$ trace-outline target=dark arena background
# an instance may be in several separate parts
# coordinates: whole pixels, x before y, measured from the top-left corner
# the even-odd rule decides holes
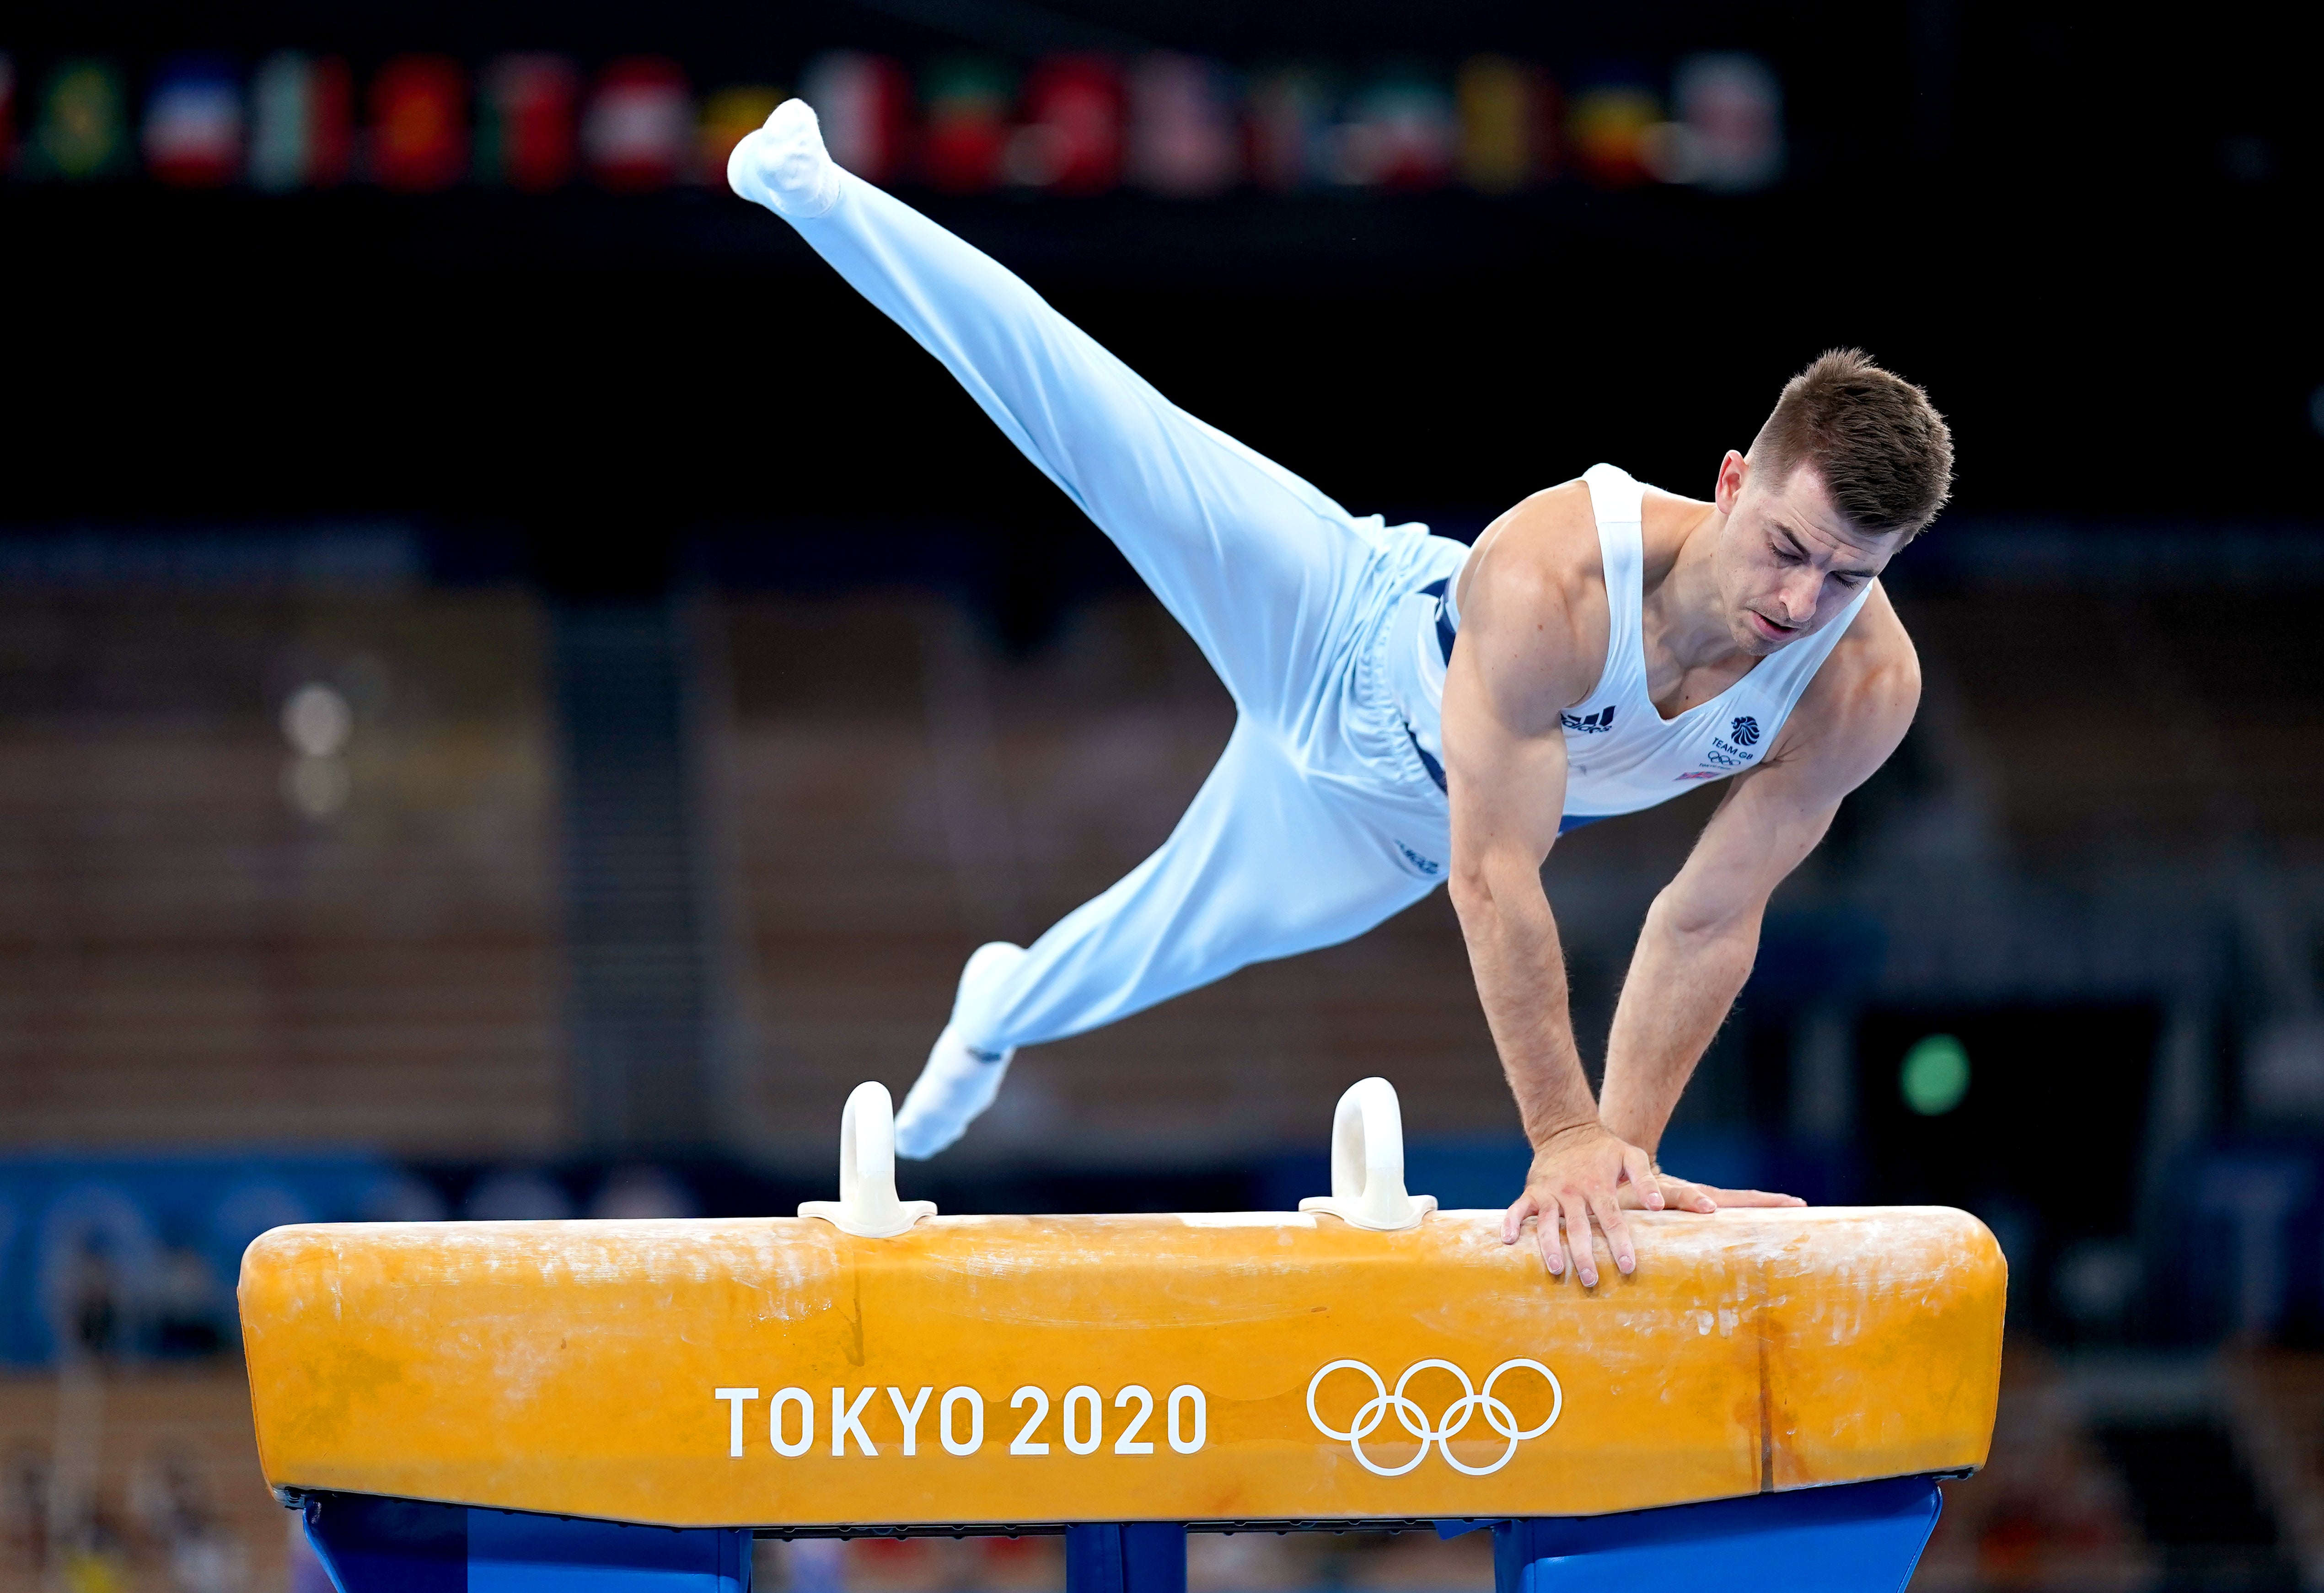
[[[1797,367],[1852,344],[1926,386],[1959,437],[1958,496],[1887,579],[1927,677],[1914,732],[1769,909],[1758,964],[1663,1148],[1674,1172],[1835,1202],[1955,1203],[1988,1223],[2011,1261],[2008,1372],[1990,1466],[1953,1488],[1915,1588],[2292,1590],[2324,1579],[2324,523],[2315,15],[2234,1],[2168,16],[2042,2],[1609,5],[1101,0],[770,0],[763,5],[16,3],[0,16],[0,287],[7,302],[0,526],[0,1588],[217,1593],[328,1587],[256,1470],[232,1289],[243,1245],[281,1221],[417,1217],[779,1214],[828,1191],[833,1124],[857,1081],[910,1084],[972,946],[1033,936],[1161,841],[1226,738],[1228,697],[1118,556],[911,343],[721,178],[725,150],[788,92],[816,100],[839,154],[1019,272],[1170,397],[1346,503],[1460,536],[1601,458],[1698,496]],[[1276,1210],[1322,1188],[1332,1101],[1372,1073],[1402,1092],[1411,1184],[1452,1207],[1505,1205],[1527,1157],[1442,895],[1349,945],[1246,972],[1113,1027],[1020,1056],[996,1110],[902,1190],[960,1212]],[[1562,842],[1546,870],[1592,1067],[1639,922],[1716,798],[1708,793]],[[1481,1541],[1359,1534],[1195,1540],[1198,1593],[1489,1588]],[[761,1543],[760,1575],[804,1593],[1013,1593],[1063,1585],[1055,1539]]]

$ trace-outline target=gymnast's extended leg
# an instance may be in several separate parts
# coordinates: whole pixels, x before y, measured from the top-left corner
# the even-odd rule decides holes
[[[944,364],[1012,442],[1102,529],[1202,649],[1243,711],[1272,724],[1285,709],[1305,703],[1326,659],[1326,638],[1348,595],[1351,574],[1373,555],[1376,536],[1307,483],[1177,408],[1002,266],[891,196],[832,165],[805,103],[790,101],[736,147],[728,170],[735,191],[777,210],[847,281]]]
[[[728,171],[735,191],[777,210],[851,283],[942,361],[1014,443],[1109,535],[1208,658],[1239,704],[1238,731],[1202,791],[1165,845],[1112,888],[1074,911],[1027,950],[999,944],[981,948],[964,969],[953,1016],[897,1119],[900,1152],[925,1156],[950,1143],[991,1100],[1014,1047],[1095,1027],[1256,962],[1348,939],[1425,893],[1429,884],[1398,867],[1386,843],[1305,783],[1281,743],[1340,661],[1333,653],[1379,536],[1305,482],[1176,407],[1001,266],[890,196],[832,165],[807,106],[791,101],[737,147]]]

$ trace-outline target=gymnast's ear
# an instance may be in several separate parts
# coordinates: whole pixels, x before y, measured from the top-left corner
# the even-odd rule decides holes
[[[1723,457],[1715,483],[1714,502],[1721,515],[1731,515],[1751,475],[1752,465],[1747,455],[1730,448]]]

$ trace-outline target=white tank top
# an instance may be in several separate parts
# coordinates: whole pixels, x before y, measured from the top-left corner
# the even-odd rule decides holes
[[[1637,811],[1757,765],[1820,667],[1863,606],[1870,584],[1824,629],[1760,660],[1721,695],[1665,721],[1649,696],[1642,634],[1643,587],[1642,485],[1619,468],[1601,463],[1584,474],[1598,528],[1609,612],[1608,650],[1601,675],[1588,698],[1561,714],[1569,761],[1563,831],[1609,815]],[[1442,706],[1445,668],[1458,625],[1457,576],[1404,596],[1391,618],[1387,656],[1388,688],[1431,776],[1442,787]]]

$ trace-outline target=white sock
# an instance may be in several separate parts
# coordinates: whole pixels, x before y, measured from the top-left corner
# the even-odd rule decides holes
[[[793,220],[811,219],[827,213],[839,199],[842,171],[829,158],[814,110],[803,100],[793,98],[780,104],[763,125],[737,143],[727,162],[727,180],[735,193]]]
[[[926,1159],[954,1144],[996,1097],[1014,1053],[1014,1046],[995,1052],[974,1048],[950,1022],[938,1036],[921,1073],[896,1114],[897,1153],[908,1159]],[[1004,975],[1025,956],[1024,949],[1007,943],[990,943],[974,952],[964,968],[954,1009],[956,1016],[966,1004],[970,990]]]

